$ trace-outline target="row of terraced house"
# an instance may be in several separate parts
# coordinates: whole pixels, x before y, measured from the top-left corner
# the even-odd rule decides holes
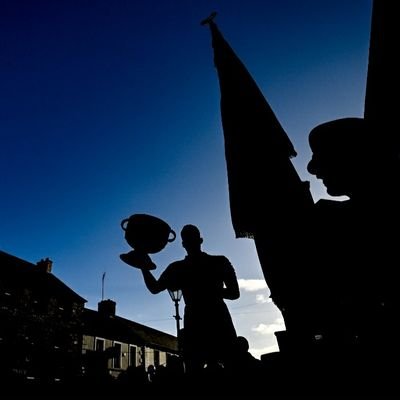
[[[151,365],[156,367],[176,363],[178,352],[177,337],[116,315],[116,303],[110,299],[99,301],[97,311],[85,308],[86,300],[65,284],[52,273],[52,262],[48,259],[44,259],[34,264],[0,250],[0,377],[7,380],[52,382],[85,377],[95,379],[116,378],[122,373],[130,368],[139,368],[145,371]]]

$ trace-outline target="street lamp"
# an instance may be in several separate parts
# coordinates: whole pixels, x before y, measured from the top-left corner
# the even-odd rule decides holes
[[[180,302],[182,296],[182,292],[180,289],[176,290],[172,290],[168,289],[169,294],[175,305],[175,313],[174,317],[176,321],[177,336],[179,341],[180,331],[180,320],[182,319],[179,314],[179,300]]]

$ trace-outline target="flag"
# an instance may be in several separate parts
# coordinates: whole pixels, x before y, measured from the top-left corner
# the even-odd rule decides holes
[[[267,224],[274,224],[280,217],[293,215],[293,210],[298,208],[300,194],[300,203],[312,202],[310,191],[304,191],[304,186],[289,159],[296,156],[296,151],[272,109],[249,72],[224,38],[215,23],[210,18],[202,22],[210,25],[214,58],[219,81],[221,115],[224,140],[232,224],[237,238],[242,237],[254,238],[255,234]]]

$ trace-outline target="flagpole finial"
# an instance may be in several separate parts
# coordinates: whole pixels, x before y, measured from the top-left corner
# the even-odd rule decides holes
[[[211,23],[216,16],[217,14],[217,12],[213,11],[215,12],[213,12],[205,19],[201,21],[201,25],[203,26]]]

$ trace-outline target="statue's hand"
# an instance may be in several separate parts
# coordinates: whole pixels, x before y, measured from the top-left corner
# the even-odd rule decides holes
[[[134,250],[131,251],[120,255],[120,259],[129,265],[136,268],[147,270],[152,270],[156,269],[156,266],[152,261],[149,255],[144,253],[139,253]]]

